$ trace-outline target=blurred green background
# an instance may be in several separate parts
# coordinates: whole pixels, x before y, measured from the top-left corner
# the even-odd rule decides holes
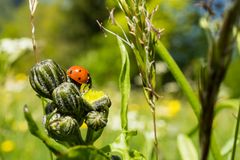
[[[109,11],[115,7],[115,17],[119,24],[125,24],[124,16],[117,7],[116,1],[108,0],[40,0],[35,15],[35,23],[38,52],[41,59],[51,58],[61,65],[66,69],[73,65],[82,65],[90,71],[93,81],[93,87],[98,90],[102,90],[110,96],[112,103],[108,125],[101,138],[97,141],[96,146],[101,147],[113,141],[120,132],[120,93],[118,87],[118,80],[121,64],[121,59],[116,39],[112,36],[102,32],[96,22],[97,19],[108,28],[116,32],[121,32],[109,21]],[[36,63],[32,52],[30,16],[28,1],[20,0],[0,0],[0,6],[0,122],[0,160],[11,159],[35,160],[50,159],[49,152],[42,142],[31,135],[27,128],[22,111],[24,104],[28,104],[36,120],[42,127],[42,109],[40,100],[31,88],[28,81],[28,70]],[[148,8],[153,9],[157,4],[159,8],[154,18],[154,25],[165,30],[161,38],[195,89],[197,89],[197,81],[199,73],[207,48],[205,33],[199,26],[199,20],[205,13],[195,4],[199,1],[187,0],[183,1],[177,0],[159,1],[148,0]],[[164,158],[168,160],[180,159],[179,153],[177,149],[176,138],[179,133],[188,133],[197,123],[193,113],[180,89],[167,69],[166,64],[157,56],[157,85],[158,92],[162,97],[157,102],[157,121],[160,149]],[[153,137],[151,113],[145,100],[141,89],[141,85],[134,57],[130,53],[131,63],[131,78],[132,88],[129,106],[129,127],[138,131],[138,135],[131,139],[131,146],[140,151],[147,157],[151,150]],[[235,51],[229,70],[219,96],[219,102],[240,97],[239,51]],[[234,107],[218,114],[214,123],[214,127],[220,146],[224,146],[233,135],[235,122],[235,115],[238,102]],[[216,0],[216,13],[220,13],[227,4],[227,0]],[[196,147],[198,146],[198,137],[197,133],[192,136]],[[213,21],[221,19],[216,16]],[[128,26],[123,25],[123,29]]]

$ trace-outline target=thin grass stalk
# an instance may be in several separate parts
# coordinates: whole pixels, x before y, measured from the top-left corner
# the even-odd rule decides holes
[[[119,0],[118,2],[120,7],[126,16],[128,26],[130,35],[129,37],[131,44],[133,44],[132,48],[136,59],[142,81],[144,94],[149,106],[151,110],[153,122],[154,140],[155,152],[157,160],[159,159],[159,152],[157,134],[155,103],[156,96],[155,89],[156,82],[155,78],[156,76],[155,69],[155,53],[154,49],[156,40],[154,35],[152,32],[153,27],[151,23],[151,14],[148,13],[145,5],[146,3],[144,0],[136,1]]]
[[[156,113],[155,106],[152,106],[151,109],[153,121],[154,136],[154,146],[156,158],[158,160],[159,158],[159,148],[158,145],[159,147],[158,142],[157,132],[156,117]]]
[[[31,32],[32,36],[31,35],[32,42],[33,52],[35,59],[36,64],[39,60],[38,54],[37,51],[37,47],[35,35],[35,31],[34,18],[34,13],[35,13],[38,2],[37,0],[29,0],[30,17],[31,28]]]
[[[237,120],[235,129],[234,140],[232,152],[231,159],[232,160],[236,159],[235,158],[236,149],[238,138],[239,129],[240,119],[240,106],[239,104],[238,111]]]
[[[32,31],[32,35],[31,39],[32,39],[33,53],[35,57],[35,61],[37,64],[38,60],[39,62],[37,52],[37,47],[35,35],[35,30],[34,21],[34,17],[35,16],[31,15],[31,18],[30,18],[32,30],[31,33]]]

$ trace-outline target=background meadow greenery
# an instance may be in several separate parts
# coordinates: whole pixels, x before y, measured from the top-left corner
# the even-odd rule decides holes
[[[96,146],[101,147],[113,141],[120,132],[120,93],[118,87],[118,81],[121,65],[121,57],[117,42],[113,36],[104,34],[96,23],[97,18],[108,28],[116,32],[121,32],[113,26],[108,18],[110,9],[117,6],[114,1],[108,0],[70,0],[40,0],[35,16],[36,38],[41,59],[52,58],[66,69],[72,65],[83,65],[90,71],[93,81],[93,87],[102,90],[109,95],[112,101],[112,107],[110,111],[108,124],[101,138],[96,142]],[[0,7],[0,122],[0,160],[16,159],[33,160],[50,159],[49,152],[42,142],[32,136],[28,130],[22,111],[24,104],[28,104],[36,121],[42,126],[42,111],[41,102],[29,85],[28,78],[29,69],[35,62],[31,49],[31,35],[29,11],[27,1],[19,0],[0,0]],[[199,20],[204,11],[195,5],[196,1],[187,0],[183,2],[178,0],[160,1],[148,0],[149,9],[159,4],[159,9],[154,18],[154,26],[166,29],[161,38],[193,86],[196,87],[199,70],[206,52],[206,38],[203,31],[199,25]],[[158,92],[162,97],[157,102],[157,122],[160,150],[163,156],[168,160],[180,159],[180,155],[177,149],[177,134],[182,133],[189,133],[195,126],[197,122],[189,105],[164,63],[158,57],[157,68],[157,86]],[[132,87],[129,106],[129,128],[138,130],[138,135],[132,138],[130,142],[131,146],[140,151],[147,157],[152,146],[153,136],[151,114],[143,95],[136,65],[135,63],[131,63],[131,79]],[[233,108],[225,109],[218,114],[213,124],[219,145],[224,146],[233,135],[234,131],[236,109],[239,103],[233,100],[224,106],[234,106]],[[219,102],[239,98],[240,92],[239,55],[236,50],[232,62],[219,96]],[[115,16],[119,23],[124,22],[124,16],[115,8]],[[198,133],[192,134],[195,146],[198,146]],[[219,4],[224,4],[228,1],[218,0]],[[134,57],[130,55],[130,59],[134,62]],[[221,12],[221,7],[217,11]],[[238,153],[236,159],[240,157]]]

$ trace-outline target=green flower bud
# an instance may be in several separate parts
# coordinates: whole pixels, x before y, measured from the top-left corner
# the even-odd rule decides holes
[[[55,139],[55,140],[64,141],[69,141],[69,142],[73,141],[78,137],[79,133],[79,126],[77,121],[73,118],[69,116],[62,116],[62,115],[58,113],[54,113],[51,115],[47,116],[47,121],[45,125],[46,130],[47,129],[49,136]]]
[[[87,126],[96,131],[106,126],[108,119],[107,120],[108,115],[108,111],[101,111],[103,112],[96,111],[92,111],[88,113],[86,117],[85,124],[86,122]]]
[[[40,62],[31,68],[29,77],[30,83],[32,87],[39,95],[43,97],[50,98],[51,100],[53,90],[62,83],[67,81],[67,76],[64,70],[56,63],[52,60],[51,59],[47,59]]]
[[[109,98],[104,92],[100,91],[95,91],[91,89],[92,90],[90,90],[86,93],[83,95],[83,97],[87,110],[88,108],[88,111],[103,111],[107,109],[105,108],[109,108],[111,106],[111,102]]]
[[[78,117],[79,118],[84,115],[83,105],[83,101],[81,97],[81,95],[78,88],[73,83],[65,82],[64,82],[55,89],[54,90],[52,95],[54,103],[56,104],[59,112],[65,114],[70,115],[74,115]]]

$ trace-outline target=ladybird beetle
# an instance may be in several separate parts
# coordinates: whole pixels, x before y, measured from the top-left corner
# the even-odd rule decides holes
[[[82,86],[80,85],[85,84],[89,85],[89,88],[91,88],[91,78],[89,73],[88,70],[81,66],[71,66],[67,71],[68,78],[69,76],[71,80],[72,79],[76,84]]]

